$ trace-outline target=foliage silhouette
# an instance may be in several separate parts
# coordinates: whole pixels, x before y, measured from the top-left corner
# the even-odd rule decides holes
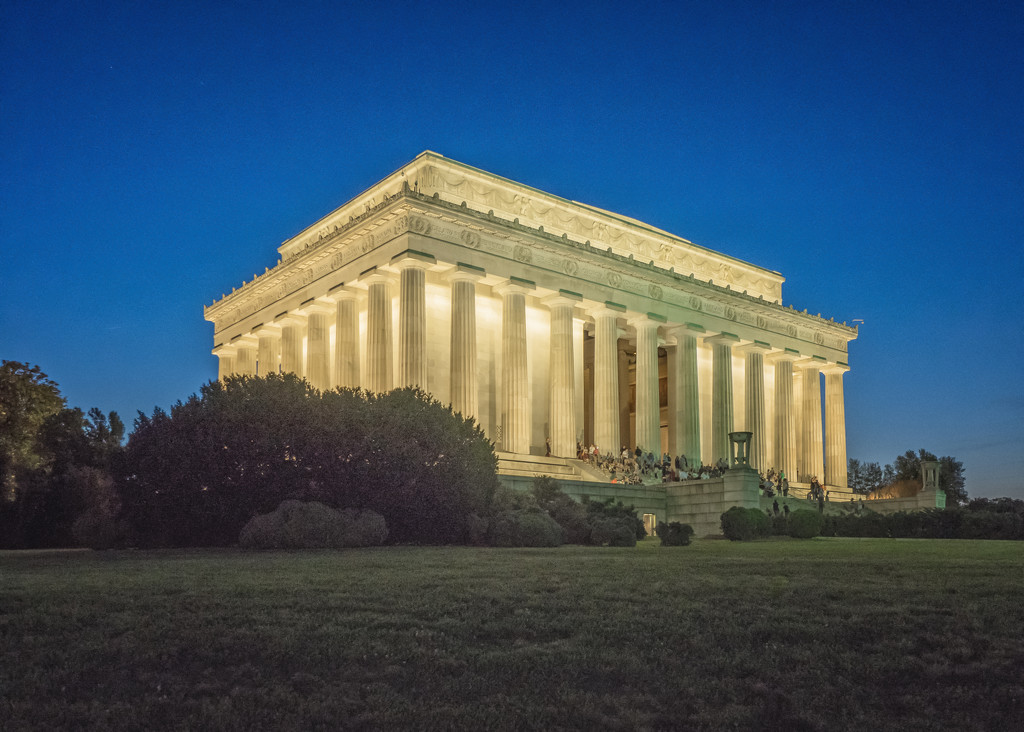
[[[121,480],[125,514],[141,543],[172,546],[233,544],[248,519],[271,512],[284,500],[320,501],[333,508],[371,509],[384,516],[393,542],[458,543],[466,539],[467,515],[486,509],[497,484],[494,450],[477,425],[417,389],[404,388],[381,394],[345,389],[321,393],[293,374],[261,376],[235,376],[205,385],[197,395],[175,405],[169,414],[157,409],[150,418],[140,413],[129,441]]]

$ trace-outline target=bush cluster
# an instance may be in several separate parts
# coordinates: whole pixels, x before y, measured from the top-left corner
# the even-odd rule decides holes
[[[589,501],[579,503],[563,492],[554,478],[540,477],[535,480],[529,491],[523,492],[502,488],[495,492],[490,511],[482,515],[473,514],[468,519],[467,534],[472,544],[497,546],[557,546],[564,543],[603,546],[635,546],[637,539],[646,535],[642,520],[637,517],[635,508],[625,506],[621,503]]]
[[[539,509],[517,509],[498,513],[492,519],[488,533],[488,543],[493,546],[502,547],[551,547],[560,546],[563,542],[563,530],[553,518]]]
[[[383,544],[388,534],[385,520],[381,515],[371,511],[359,511],[352,509],[337,511],[322,503],[288,500],[283,502],[271,513],[256,516],[243,527],[239,537],[239,543],[243,548],[266,549],[319,549],[373,546]]]
[[[728,539],[735,541],[747,541],[770,536],[772,532],[772,523],[768,516],[759,509],[734,506],[721,515],[721,525],[723,533]]]
[[[661,541],[661,546],[686,546],[690,544],[694,531],[691,525],[678,522],[673,522],[665,523],[663,522],[658,524],[656,531]]]
[[[824,517],[822,533],[827,536],[915,538],[968,539],[1024,540],[1024,514],[1014,511],[973,510],[960,508],[948,508],[911,512],[901,512],[885,515],[869,511],[859,514],[831,515]]]

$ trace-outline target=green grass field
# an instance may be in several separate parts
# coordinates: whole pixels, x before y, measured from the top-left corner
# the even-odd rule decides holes
[[[0,729],[77,729],[595,728],[758,729],[1020,729],[1024,715],[1024,544],[1005,542],[819,539],[746,543],[704,540],[689,547],[662,548],[650,540],[633,549],[567,547],[539,550],[405,547],[334,552],[246,553],[240,551],[0,553]]]

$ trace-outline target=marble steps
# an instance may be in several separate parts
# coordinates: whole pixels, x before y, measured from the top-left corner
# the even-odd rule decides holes
[[[549,476],[560,479],[575,480],[581,479],[581,471],[574,465],[575,461],[570,461],[560,458],[497,452],[499,474],[505,475],[529,477]]]

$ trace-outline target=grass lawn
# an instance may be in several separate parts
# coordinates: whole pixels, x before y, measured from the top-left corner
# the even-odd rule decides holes
[[[634,549],[564,548],[523,550],[405,547],[334,552],[246,553],[240,551],[0,553],[0,729],[95,729],[578,728],[901,729],[1021,729],[1024,722],[1024,542],[818,539],[745,543],[702,541],[689,547],[662,548],[650,540]]]

